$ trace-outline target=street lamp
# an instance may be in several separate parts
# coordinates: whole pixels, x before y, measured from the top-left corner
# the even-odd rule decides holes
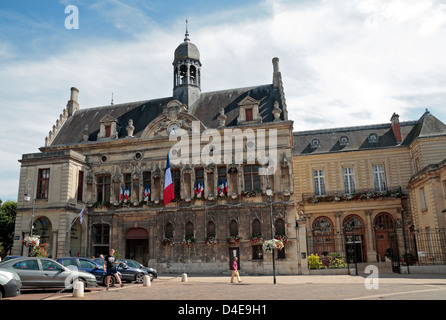
[[[272,205],[272,194],[273,192],[271,188],[269,179],[269,175],[267,175],[267,181],[266,194],[268,197],[268,201],[270,205],[270,214],[271,230],[271,234],[272,238],[274,238],[273,223],[273,218],[272,214],[273,210]],[[276,284],[276,279],[275,260],[275,251],[273,248],[272,252],[273,268],[273,274],[274,284]]]
[[[25,188],[26,186],[27,193],[24,194],[24,201],[28,202],[31,201],[31,200],[30,191],[32,187],[32,192],[31,194],[34,194],[32,205],[32,212],[31,221],[30,236],[34,235],[33,234],[33,223],[34,217],[35,197],[35,191],[34,189],[35,185],[34,181],[30,178],[27,178],[25,182]]]

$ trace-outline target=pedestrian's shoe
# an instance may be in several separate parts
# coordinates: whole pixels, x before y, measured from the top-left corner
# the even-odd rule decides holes
[[[109,287],[108,288],[107,286],[106,291],[109,291]]]
[[[125,285],[121,283],[121,288]]]

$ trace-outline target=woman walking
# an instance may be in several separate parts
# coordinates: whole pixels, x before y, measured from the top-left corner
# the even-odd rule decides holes
[[[240,278],[238,270],[237,257],[234,257],[234,259],[232,265],[232,270],[231,283],[233,283],[234,277],[235,275],[239,283],[242,282]]]

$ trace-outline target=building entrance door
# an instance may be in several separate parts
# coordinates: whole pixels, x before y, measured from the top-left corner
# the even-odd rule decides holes
[[[147,266],[149,253],[148,238],[149,238],[147,230],[143,228],[132,228],[127,231],[126,238],[126,249],[125,258],[129,259],[133,259],[141,263],[145,266]]]

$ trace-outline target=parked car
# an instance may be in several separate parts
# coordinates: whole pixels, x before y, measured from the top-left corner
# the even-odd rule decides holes
[[[3,262],[7,261],[11,259],[16,259],[14,258],[23,257],[21,256],[17,256],[7,255],[9,256],[5,256],[2,261]]]
[[[158,275],[157,270],[153,268],[143,266],[142,264],[135,260],[131,259],[126,259],[124,260],[119,260],[117,261],[122,261],[130,267],[139,269],[146,270],[148,273],[151,279],[151,281],[154,279],[156,279]]]
[[[0,299],[8,297],[12,297],[17,296],[20,294],[21,286],[22,288],[22,283],[20,278],[17,272],[10,270],[0,269]]]
[[[122,280],[128,282],[135,281],[138,283],[142,283],[145,275],[149,275],[147,271],[142,269],[130,267],[120,260],[117,261],[120,262],[117,266],[118,273],[119,272],[120,272],[122,276]],[[102,258],[95,258],[97,259],[93,259],[93,261],[103,266],[104,259]]]
[[[72,266],[76,267],[80,270],[93,274],[96,278],[98,284],[106,285],[105,281],[106,279],[106,273],[103,268],[103,266],[91,260],[86,258],[76,257],[65,257],[56,259],[56,261],[67,267]],[[116,281],[115,277],[111,277],[110,280],[111,282],[109,286],[113,287]],[[122,275],[118,272],[119,277],[122,278]]]
[[[97,287],[97,282],[95,276],[87,272],[71,270],[65,267],[54,260],[47,258],[25,257],[14,258],[0,264],[0,269],[11,270],[17,272],[22,282],[22,288],[70,288],[75,279],[83,282],[85,287]]]

